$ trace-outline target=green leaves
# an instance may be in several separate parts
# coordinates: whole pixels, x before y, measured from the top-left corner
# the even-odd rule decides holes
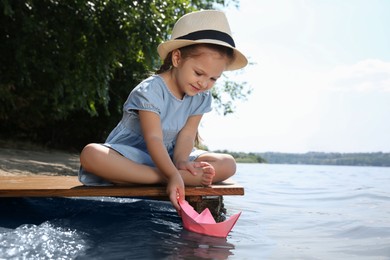
[[[74,136],[78,135],[81,143],[87,140],[101,141],[121,117],[123,103],[132,89],[152,71],[159,67],[161,62],[157,53],[157,45],[167,39],[176,20],[185,13],[198,9],[209,8],[217,3],[221,5],[225,1],[153,0],[134,1],[126,0],[99,0],[93,1],[77,0],[69,1],[47,0],[32,0],[24,1],[2,0],[0,4],[0,134],[29,137],[42,142],[53,144],[74,142]],[[234,99],[243,97],[239,92],[240,87],[230,82],[215,93],[216,97],[226,90]],[[231,111],[232,103],[224,103],[225,110]]]
[[[240,101],[246,100],[246,97],[251,94],[252,89],[248,86],[246,82],[242,82],[234,81],[229,80],[225,73],[223,77],[216,85],[212,90],[212,94],[214,99],[214,104],[216,111],[225,115],[234,113],[235,105],[235,101],[242,100]],[[240,72],[228,72],[231,73],[237,74]]]

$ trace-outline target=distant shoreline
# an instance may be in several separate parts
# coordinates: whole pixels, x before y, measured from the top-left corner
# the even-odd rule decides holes
[[[369,153],[332,153],[318,152],[296,153],[282,153],[276,152],[254,153],[240,153],[228,152],[236,158],[237,162],[250,163],[259,163],[282,164],[296,164],[319,165],[328,165],[351,166],[367,166],[390,167],[390,153],[377,152]]]

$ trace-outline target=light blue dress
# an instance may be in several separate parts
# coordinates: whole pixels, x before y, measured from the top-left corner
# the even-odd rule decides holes
[[[193,96],[189,96],[185,95],[181,101],[172,94],[162,78],[158,75],[153,75],[142,82],[131,92],[123,107],[123,117],[116,127],[111,132],[103,145],[113,149],[127,158],[138,163],[153,166],[155,166],[147,150],[146,145],[141,131],[138,110],[144,110],[153,112],[159,115],[161,122],[164,144],[169,154],[172,158],[177,136],[189,117],[195,115],[201,115],[211,111],[211,105],[212,97],[210,92],[203,92]],[[107,181],[80,168],[79,175],[79,179],[83,184],[92,186],[103,185],[111,185]],[[189,160],[194,160],[205,151],[194,149],[190,155]]]

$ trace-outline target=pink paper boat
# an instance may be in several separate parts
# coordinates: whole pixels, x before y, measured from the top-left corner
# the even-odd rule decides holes
[[[179,202],[181,209],[181,216],[183,223],[184,228],[190,231],[210,236],[219,237],[226,237],[233,227],[240,216],[241,212],[238,213],[232,216],[227,220],[223,222],[216,223],[208,208],[207,208],[200,214],[196,212],[190,204],[187,201],[183,200]]]

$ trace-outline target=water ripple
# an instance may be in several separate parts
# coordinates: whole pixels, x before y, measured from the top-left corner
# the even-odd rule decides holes
[[[83,234],[81,234],[75,230],[65,229],[60,227],[56,227],[46,221],[40,225],[35,225],[29,224],[23,225],[11,231],[0,234],[0,257],[6,259],[72,259],[86,250],[86,241]]]

